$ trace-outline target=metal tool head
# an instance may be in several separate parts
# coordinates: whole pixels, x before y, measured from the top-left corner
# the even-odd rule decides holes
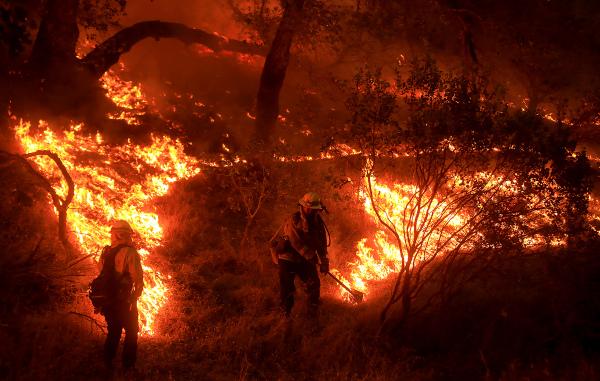
[[[355,289],[352,289],[352,290],[350,293],[354,302],[358,304],[362,303],[364,300],[364,293],[361,292]]]
[[[364,299],[364,293],[361,292],[355,289],[351,289],[334,275],[330,272],[326,273],[332,278],[341,286],[351,295],[353,301],[358,304],[362,302]]]

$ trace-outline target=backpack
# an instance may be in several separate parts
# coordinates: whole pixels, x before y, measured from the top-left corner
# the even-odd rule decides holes
[[[133,283],[129,273],[123,273],[121,277],[117,273],[115,267],[115,260],[116,254],[124,247],[128,245],[119,245],[113,248],[105,247],[102,254],[104,261],[102,269],[99,275],[90,284],[88,295],[94,307],[94,312],[105,315],[107,310],[114,306],[127,301],[131,293],[133,287]]]

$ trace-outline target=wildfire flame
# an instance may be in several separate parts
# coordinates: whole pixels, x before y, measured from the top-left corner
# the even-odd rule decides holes
[[[138,236],[135,242],[144,263],[151,251],[160,246],[163,233],[158,217],[150,203],[152,199],[166,194],[172,182],[194,176],[200,172],[197,161],[184,153],[183,145],[179,141],[164,137],[153,136],[150,146],[141,146],[128,142],[120,146],[112,147],[105,145],[100,134],[92,135],[82,134],[82,125],[71,125],[62,133],[55,133],[46,122],[40,121],[38,127],[33,129],[30,122],[15,121],[15,133],[24,151],[49,150],[55,152],[60,157],[75,183],[75,195],[68,211],[68,223],[82,250],[91,253],[97,262],[104,243],[110,238],[110,220],[121,219],[129,222]],[[154,334],[153,325],[157,314],[168,300],[168,290],[164,275],[148,265],[143,264],[145,288],[139,302],[139,308],[142,334]],[[46,158],[38,157],[33,159],[42,173],[50,179],[60,178],[54,164]],[[55,185],[57,194],[64,196],[67,192],[67,184],[62,181]]]
[[[363,204],[363,208],[373,223],[377,227],[372,237],[361,239],[356,245],[356,260],[349,263],[350,271],[349,280],[344,279],[354,288],[362,292],[367,296],[369,292],[369,283],[373,281],[382,281],[392,274],[399,272],[407,259],[400,248],[382,227],[378,220],[377,213],[367,190],[368,186],[366,183],[364,188],[359,191],[359,198]],[[414,207],[412,195],[419,190],[413,185],[399,183],[389,186],[377,181],[375,177],[371,175],[371,182],[373,190],[373,195],[378,209],[384,214],[386,219],[400,231],[404,223],[403,218],[403,210]],[[462,215],[456,214],[448,218],[448,229],[455,229],[463,224]],[[443,202],[433,199],[431,210],[444,210]],[[340,287],[340,294],[346,300],[351,300],[350,296],[346,290]],[[419,260],[425,260],[427,256],[427,247]],[[404,238],[401,234],[401,244],[405,246]],[[426,217],[422,215],[416,218],[422,219]],[[436,207],[438,203],[440,207]]]
[[[105,73],[100,79],[102,87],[106,90],[107,95],[120,110],[119,112],[111,113],[107,116],[112,119],[118,119],[123,120],[130,125],[140,125],[139,117],[145,113],[148,103],[142,91],[141,84],[135,84],[130,81],[126,81],[120,78],[113,68]],[[121,64],[121,70],[125,70],[123,64]]]
[[[425,216],[421,213],[426,213],[415,207],[415,197],[410,197],[420,192],[416,186],[402,183],[387,185],[372,176],[370,180],[373,192],[374,206],[369,191],[368,178],[365,178],[365,183],[358,196],[375,229],[373,234],[358,241],[356,245],[356,259],[348,264],[350,271],[349,279],[344,278],[337,270],[336,275],[353,288],[362,292],[368,297],[370,283],[385,280],[390,276],[398,273],[407,262],[405,252],[398,246],[397,241],[382,225],[377,216],[375,206],[383,218],[399,232],[400,244],[406,248],[406,236],[402,234],[406,221],[403,214],[405,209],[416,211],[416,226],[424,225],[423,219],[445,219],[443,231],[436,231],[432,233],[433,238],[425,243],[412,266],[418,266],[420,262],[427,260],[436,249],[432,242],[437,242],[439,237],[449,237],[455,231],[463,226],[469,218],[469,214],[462,210],[447,216],[436,216],[434,211]],[[474,179],[483,180],[486,188],[499,187],[501,193],[518,194],[519,186],[513,181],[485,172],[475,173]],[[536,234],[522,240],[523,247],[534,248],[544,245],[557,246],[564,246],[567,239],[563,236],[543,236]],[[529,225],[534,226],[549,222],[550,218],[545,211],[532,211],[527,217]],[[445,209],[445,202],[433,199],[429,210],[438,211]],[[596,216],[599,203],[591,197],[590,202],[590,216]],[[351,296],[344,288],[339,287],[340,296],[345,300],[351,302]],[[456,177],[451,181],[457,184],[469,183],[469,180]],[[455,245],[451,243],[444,251],[452,249]],[[468,244],[463,248],[468,248],[472,245]]]

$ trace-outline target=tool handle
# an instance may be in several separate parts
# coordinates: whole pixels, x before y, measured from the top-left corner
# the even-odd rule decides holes
[[[346,285],[342,282],[330,272],[328,272],[326,273],[330,276],[339,284],[351,294],[353,294],[353,291]]]

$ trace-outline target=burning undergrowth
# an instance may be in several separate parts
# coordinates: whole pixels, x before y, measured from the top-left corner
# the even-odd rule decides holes
[[[262,195],[253,195],[258,184],[239,184],[235,178],[247,180],[247,176],[236,174],[237,169],[248,165],[247,161],[235,154],[235,148],[227,142],[220,142],[220,155],[207,160],[196,159],[187,155],[182,143],[169,137],[149,136],[149,142],[137,144],[106,145],[102,133],[88,134],[83,125],[71,125],[62,136],[42,121],[37,127],[15,119],[17,137],[27,152],[52,148],[66,161],[67,169],[75,171],[76,192],[69,220],[80,246],[87,251],[97,253],[102,239],[107,233],[107,222],[114,218],[132,219],[134,226],[140,234],[139,240],[141,253],[145,257],[162,243],[162,228],[152,200],[166,194],[172,183],[199,174],[201,165],[223,169],[225,178],[237,193],[230,200],[237,197],[242,200],[235,208],[231,205],[219,206],[215,210],[237,210],[244,219],[248,219],[244,231],[242,242],[246,240],[248,231],[267,196],[274,188],[262,188]],[[344,201],[358,202],[363,213],[359,230],[364,229],[363,235],[352,243],[353,249],[342,248],[346,254],[338,260],[342,270],[349,271],[350,285],[368,294],[369,282],[379,282],[403,270],[407,258],[402,249],[410,238],[410,233],[397,245],[385,230],[373,229],[382,213],[394,229],[403,229],[407,226],[406,211],[402,217],[401,210],[415,210],[424,206],[411,204],[424,189],[417,184],[411,184],[410,179],[400,181],[392,176],[384,183],[363,181],[372,175],[364,176],[363,169],[356,169],[347,175],[329,176],[333,185],[343,187]],[[169,119],[157,107],[157,100],[147,96],[142,90],[142,85],[120,79],[115,72],[110,72],[101,79],[108,96],[121,111],[107,114],[109,118],[123,121],[133,129],[139,129],[148,114],[158,115],[168,126],[167,130],[178,136],[177,122]],[[319,155],[305,155],[275,154],[274,158],[289,172],[296,172],[303,162],[355,157],[362,163],[363,151],[344,144],[331,144]],[[144,330],[150,333],[152,320],[166,299],[163,277],[152,272],[150,284],[157,286],[154,296],[146,295],[144,310],[145,318]],[[511,193],[512,179],[480,172],[470,179],[455,178],[454,182],[473,183],[494,189],[502,184],[504,193]],[[442,221],[443,226],[460,228],[465,216],[461,209],[452,209],[448,222]],[[436,200],[435,196],[426,196],[428,209],[445,211],[449,201]],[[207,107],[191,94],[184,96],[175,93],[175,97],[199,109]],[[215,112],[212,117],[203,110],[202,117],[208,116],[207,123],[216,124],[231,117]],[[521,238],[520,245],[534,245],[540,234],[534,232]],[[429,261],[428,254],[433,248],[422,247],[416,255],[421,256],[416,264]],[[51,163],[37,160],[44,173],[54,177]],[[438,242],[445,236],[451,237],[455,234],[451,231],[430,233]],[[280,137],[281,151],[286,152],[286,140]],[[59,187],[61,195],[66,194],[66,184],[62,183]],[[411,160],[408,153],[396,159]],[[313,188],[323,188],[321,178]],[[179,114],[180,110],[174,108],[169,115]],[[287,120],[281,116],[281,123],[287,127]],[[356,252],[357,260],[352,257],[348,252]],[[375,187],[375,193],[369,192],[368,187]],[[472,243],[461,242],[460,246],[468,246]],[[445,142],[452,152],[453,144]],[[373,202],[382,204],[374,208]],[[341,295],[346,295],[344,290],[340,289]],[[391,156],[398,156],[397,150]],[[453,241],[461,241],[454,236]]]
[[[190,95],[173,94],[174,109],[168,110],[144,93],[144,86],[107,75],[103,80],[109,95],[122,111],[107,116],[128,125],[120,134],[149,127],[148,113],[165,125],[147,134],[147,139],[108,144],[103,133],[90,133],[83,124],[54,125],[44,122],[32,123],[13,118],[11,124],[24,152],[50,149],[58,154],[76,183],[74,197],[67,216],[70,237],[78,250],[96,257],[107,238],[110,219],[121,218],[130,221],[139,235],[135,239],[145,264],[147,290],[140,301],[142,332],[169,341],[154,354],[155,343],[146,336],[148,347],[142,357],[158,362],[161,350],[176,353],[170,370],[158,365],[150,377],[168,377],[172,370],[189,376],[213,369],[212,376],[223,375],[256,378],[311,378],[310,374],[374,378],[380,365],[385,375],[403,374],[432,379],[429,370],[420,368],[418,355],[396,348],[385,354],[385,345],[369,339],[379,323],[376,316],[384,306],[398,273],[430,260],[431,245],[424,241],[417,260],[406,268],[407,255],[398,244],[406,245],[412,236],[396,239],[377,216],[376,210],[401,231],[407,227],[405,213],[417,215],[411,221],[422,225],[418,208],[428,204],[434,218],[455,202],[444,193],[432,196],[427,187],[420,187],[405,171],[415,164],[415,156],[395,150],[377,152],[375,160],[396,162],[375,173],[369,171],[368,151],[353,144],[328,144],[319,152],[293,153],[284,137],[271,165],[264,167],[244,157],[235,144],[219,140],[214,144],[216,154],[202,155],[195,140],[172,117],[183,113],[176,100],[197,112],[196,117],[224,136],[220,128],[240,118],[251,124],[252,113],[230,116]],[[313,330],[300,305],[289,328],[280,319],[276,292],[277,270],[268,260],[266,244],[286,216],[295,211],[298,198],[307,190],[318,190],[331,213],[325,216],[334,239],[330,251],[332,265],[352,286],[367,293],[367,302],[359,306],[345,302],[346,292],[330,280],[323,280],[322,326]],[[470,241],[458,252],[489,259],[491,253],[512,258],[518,265],[502,262],[478,272],[464,266],[466,256],[453,256],[459,266],[447,273],[476,279],[461,289],[460,301],[486,304],[478,291],[493,294],[495,288],[481,280],[487,276],[495,286],[511,286],[491,274],[499,270],[511,280],[523,259],[516,255],[530,244],[530,255],[545,249],[557,257],[561,246],[535,240],[536,225],[517,233],[518,239],[499,242],[498,237],[491,236],[493,244],[476,248]],[[482,190],[503,186],[501,196],[522,185],[509,177],[493,176],[470,168],[471,178],[453,176],[442,183],[458,192],[459,186],[477,180]],[[444,227],[431,234],[434,240],[449,238],[476,209],[477,202],[440,219]],[[33,165],[49,179],[59,196],[64,197],[69,191],[52,161],[36,158]],[[437,304],[408,326],[419,327],[419,332],[431,332],[437,313],[450,304]],[[426,296],[432,294],[448,280],[434,277],[424,287]],[[284,129],[297,129],[292,111],[279,118]],[[505,313],[487,304],[481,315],[492,320]],[[496,340],[487,338],[487,325],[474,336],[483,339],[489,352]],[[511,315],[527,304],[526,296],[509,305]],[[330,353],[318,357],[309,349],[315,346],[331,348]],[[516,232],[514,225],[498,223],[496,232]],[[446,140],[443,152],[455,152],[459,145]],[[42,197],[47,222],[52,202]],[[313,369],[291,360],[300,355]],[[195,144],[191,147],[173,136],[184,136]],[[491,361],[505,366],[511,362],[509,357]],[[260,365],[265,362],[280,364],[278,369]],[[442,268],[442,260],[433,262],[432,269]],[[407,365],[398,365],[393,358],[398,355]],[[538,287],[549,280],[550,274],[534,286]],[[528,221],[540,220],[533,215],[524,215]],[[450,349],[454,335],[443,346]],[[426,203],[414,202],[419,195]],[[406,343],[419,342],[413,336]],[[537,264],[529,274],[538,273]],[[561,304],[572,294],[566,292]],[[540,160],[542,167],[549,162]]]
[[[15,132],[26,153],[47,150],[58,154],[73,179],[75,186],[74,197],[67,216],[69,229],[77,241],[78,247],[85,253],[89,253],[97,262],[101,249],[109,236],[110,221],[114,219],[124,219],[130,222],[138,235],[136,242],[138,250],[144,260],[144,270],[146,287],[141,299],[142,332],[151,334],[153,321],[160,308],[166,303],[168,288],[165,284],[166,277],[150,266],[151,261],[147,259],[151,251],[161,244],[162,232],[156,211],[149,201],[166,193],[171,183],[184,178],[196,175],[200,171],[195,160],[186,156],[180,143],[169,138],[154,138],[151,145],[142,147],[130,143],[119,147],[105,147],[100,134],[93,136],[82,134],[80,125],[69,126],[62,134],[56,134],[42,121],[36,128],[23,121],[16,121]],[[41,159],[35,159],[41,173],[52,179],[57,179],[55,163]],[[67,194],[68,184],[59,182],[56,192],[63,197]]]

